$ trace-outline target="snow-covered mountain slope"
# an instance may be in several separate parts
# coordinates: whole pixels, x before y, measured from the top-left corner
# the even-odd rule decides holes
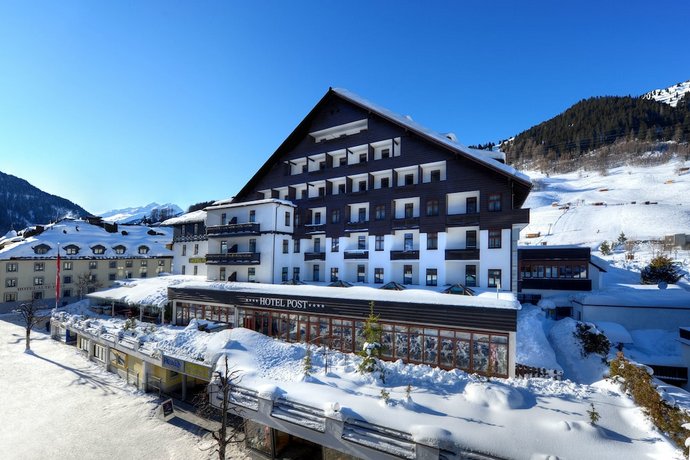
[[[139,223],[145,218],[156,222],[164,220],[180,214],[184,211],[180,207],[172,203],[160,204],[154,202],[145,206],[128,208],[113,210],[99,214],[105,221],[116,223]]]
[[[690,92],[690,80],[665,88],[653,90],[643,95],[643,98],[649,99],[668,104],[675,107],[684,94]]]
[[[579,244],[596,248],[603,240],[614,241],[623,231],[628,239],[642,241],[663,239],[665,235],[677,233],[690,233],[690,169],[690,161],[676,161],[653,167],[626,166],[613,169],[603,176],[596,172],[584,171],[548,176],[538,172],[526,172],[533,179],[534,187],[524,206],[530,208],[530,224],[521,233],[520,244],[549,244]]]

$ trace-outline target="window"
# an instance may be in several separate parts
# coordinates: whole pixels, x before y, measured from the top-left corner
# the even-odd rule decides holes
[[[382,235],[376,235],[375,238],[375,250],[378,251],[383,251],[384,249],[384,236]]]
[[[314,238],[313,243],[313,251],[316,253],[320,253],[321,251],[321,249],[320,238]]]
[[[358,222],[366,222],[366,208],[359,208],[358,211]]]
[[[338,194],[345,194],[346,192],[346,185],[344,184],[339,184],[338,187]]]
[[[158,266],[160,267],[164,267],[165,265],[165,261],[163,260],[158,260]]]
[[[89,274],[88,280],[91,282],[97,282],[97,275],[93,274]]]
[[[117,262],[115,261],[109,261],[109,267],[110,269],[114,269],[117,268]]]
[[[113,248],[116,254],[121,255],[125,253],[126,249],[126,247],[121,245],[118,245]]]
[[[313,267],[313,281],[320,281],[320,266],[317,264],[316,263]]]
[[[70,275],[64,275],[63,278],[63,283],[66,284],[71,284],[72,282],[72,276]]]
[[[67,261],[63,262],[63,270],[72,270],[73,265],[71,261]]]
[[[194,250],[193,254],[196,255],[198,255],[199,251],[199,246],[198,244],[194,244]]]
[[[439,182],[441,179],[441,171],[439,170],[432,170],[430,173],[430,182]]]
[[[330,271],[330,281],[333,282],[338,281],[339,277],[339,270],[337,267],[333,267]]]
[[[295,239],[294,241],[293,239],[293,252],[295,253],[299,253],[300,251],[300,241],[299,239]]]
[[[288,267],[282,267],[281,274],[281,281],[283,282],[287,282],[288,280]]]
[[[467,231],[466,232],[466,249],[475,249],[477,246],[477,231],[475,230],[469,230]]]
[[[436,233],[428,233],[427,236],[427,250],[434,250],[438,249],[438,234]]]
[[[37,246],[34,248],[35,255],[36,254],[42,255],[47,253],[50,248],[50,247],[44,244],[41,244]]]
[[[16,287],[17,285],[17,279],[15,278],[7,278],[5,283],[6,287]]]
[[[390,178],[386,177],[385,177],[381,179],[381,188],[389,188],[390,186]]]
[[[227,223],[227,215],[226,213],[222,213],[221,216],[221,225],[226,225]]]
[[[4,297],[4,301],[7,302],[13,302],[17,301],[17,294],[12,292],[13,293],[7,292],[9,293],[5,293]]]
[[[314,221],[313,223],[318,225],[321,224],[321,212],[315,212],[314,215]]]
[[[488,248],[501,248],[501,230],[499,229],[491,229],[488,231],[489,239],[488,244]]]
[[[414,183],[414,174],[406,174],[404,177],[404,185],[408,186],[409,185],[413,185]]]
[[[343,166],[347,165],[347,156],[343,156],[339,158],[339,166]]]
[[[250,223],[254,223],[256,220],[256,211],[254,210],[250,210],[249,213],[249,221]]]
[[[301,199],[306,199],[307,197],[307,191],[308,190],[304,189],[302,190],[301,191]]]
[[[341,214],[340,213],[340,209],[333,209],[331,212],[331,223],[335,224],[340,223]]]
[[[325,187],[318,187],[318,196],[321,197],[325,196]]]
[[[34,278],[33,282],[34,286],[42,286],[44,283],[44,278],[42,277],[34,277]]]
[[[186,274],[186,267],[187,266],[183,265],[181,267],[181,274],[184,275]]]
[[[219,272],[219,279],[223,281],[227,280],[226,279],[226,268],[224,267],[220,267]]]
[[[128,268],[132,268],[133,264],[133,261],[131,260],[126,260],[125,263],[125,267]]]
[[[358,182],[358,189],[360,192],[368,190],[367,189],[367,182],[364,180]]]
[[[426,285],[429,286],[437,286],[437,269],[427,269],[426,272]]]
[[[361,282],[362,283],[366,282],[366,278],[365,265],[361,264],[357,266],[357,282]]]
[[[412,251],[413,249],[413,234],[411,233],[405,233],[404,236],[404,251]]]
[[[303,164],[302,167],[302,173],[306,173],[308,170],[308,166],[307,164]]]
[[[357,249],[360,250],[365,250],[366,248],[366,236],[364,235],[359,235],[358,238],[358,244]]]
[[[287,254],[289,251],[289,241],[286,239],[285,238],[282,242],[282,250],[283,254]]]
[[[291,225],[291,213],[286,211],[284,217],[284,224],[287,228],[288,227]]]
[[[146,254],[149,252],[149,248],[147,246],[141,245],[143,246],[139,246],[138,251],[139,254]]]
[[[18,263],[12,262],[8,262],[10,263],[6,263],[6,271],[9,272],[17,272],[18,270]]]
[[[376,205],[375,208],[375,220],[384,220],[385,218],[385,205]]]
[[[488,287],[493,288],[499,288],[500,290],[501,284],[501,270],[499,269],[489,269],[488,272]]]
[[[116,273],[109,273],[109,281],[113,281],[116,280]]]
[[[293,267],[293,280],[297,281],[300,280],[300,267]]]
[[[435,199],[427,201],[426,214],[428,216],[438,216],[439,214],[439,201]]]
[[[404,208],[404,217],[407,218],[412,218],[414,214],[414,207],[413,203],[405,203]]]
[[[221,240],[220,245],[220,252],[221,254],[225,254],[228,252],[228,248],[227,241],[223,240]]]
[[[324,169],[325,171],[326,165],[325,161],[320,161],[318,165],[319,166],[319,170],[323,171]]]
[[[301,225],[301,214],[297,211],[295,211],[294,218],[294,224],[296,227]]]
[[[34,291],[32,297],[35,300],[39,300],[43,299],[43,292],[41,291]]]
[[[98,267],[98,262],[96,261],[89,261],[89,268],[90,270],[97,269]]]
[[[477,198],[475,197],[470,197],[466,198],[466,213],[469,214],[473,214],[477,213]]]
[[[381,157],[382,159],[386,159],[390,157],[390,150],[389,148],[385,148],[381,150]]]
[[[359,155],[359,163],[366,163],[367,161],[367,154],[365,153],[363,153]]]
[[[185,256],[186,256],[186,250],[187,248],[185,243],[182,247],[182,254],[180,255]]]
[[[335,237],[331,239],[331,252],[339,252],[339,238]]]
[[[140,266],[144,267],[148,266],[148,261],[146,260],[141,260],[140,265]]]
[[[247,276],[248,282],[256,282],[255,267],[249,267],[248,270],[248,274]]]
[[[375,268],[375,272],[374,283],[378,284],[382,284],[384,281],[384,269],[382,268]]]
[[[64,289],[62,293],[62,297],[65,298],[67,298],[72,297],[72,293],[71,289]]]
[[[79,251],[79,249],[77,246],[73,245],[70,245],[65,247],[65,253],[68,255],[77,255]]]
[[[255,253],[256,251],[256,240],[255,238],[251,238],[250,240],[249,238],[248,248],[250,253]]]
[[[403,268],[403,284],[412,284],[412,265],[404,265]]]
[[[34,271],[44,271],[45,269],[45,263],[43,262],[35,262],[34,265]]]
[[[489,194],[488,205],[488,211],[493,212],[497,212],[501,211],[501,194],[499,193],[491,193],[493,194]]]

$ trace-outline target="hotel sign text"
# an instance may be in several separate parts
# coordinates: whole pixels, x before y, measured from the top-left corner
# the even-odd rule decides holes
[[[301,310],[324,309],[325,305],[321,303],[316,303],[301,299],[280,298],[268,297],[262,297],[250,298],[248,297],[244,299],[247,304],[263,307],[289,309]]]

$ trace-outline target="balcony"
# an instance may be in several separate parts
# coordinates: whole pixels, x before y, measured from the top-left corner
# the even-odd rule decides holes
[[[207,254],[206,259],[206,265],[256,265],[260,264],[260,253],[256,252],[237,252],[235,253]]]
[[[207,235],[211,237],[245,236],[246,235],[258,235],[260,232],[260,223],[238,223],[236,224],[232,224],[212,226],[207,227]]]
[[[307,261],[311,261],[318,260],[325,261],[326,255],[325,257],[325,252],[305,252],[304,255],[304,260]]]
[[[470,249],[445,249],[445,260],[479,260],[480,256],[480,252],[478,248]]]
[[[305,234],[325,233],[326,229],[326,225],[324,224],[305,224],[304,226],[304,230]]]
[[[390,250],[390,260],[419,260],[419,250],[414,250],[400,251]]]
[[[352,259],[362,260],[363,259],[368,259],[369,250],[347,250],[345,251],[344,252],[344,258],[345,260]]]
[[[392,220],[392,227],[394,230],[405,229],[411,229],[419,227],[419,217],[412,217],[410,218],[397,218]]]
[[[360,231],[368,229],[369,225],[369,221],[359,221],[357,222],[347,222],[345,225],[346,232],[349,232]]]
[[[471,214],[455,214],[446,216],[446,226],[478,226],[480,221],[480,213],[473,213]]]
[[[518,281],[518,290],[528,289],[551,290],[586,291],[591,291],[592,287],[592,281],[588,279],[550,278],[530,278],[526,279],[522,279]]]

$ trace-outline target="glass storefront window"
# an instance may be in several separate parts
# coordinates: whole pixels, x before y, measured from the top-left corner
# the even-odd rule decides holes
[[[270,427],[257,423],[249,419],[245,419],[245,438],[246,444],[249,449],[255,450],[270,456],[272,456],[272,446],[271,431]]]

